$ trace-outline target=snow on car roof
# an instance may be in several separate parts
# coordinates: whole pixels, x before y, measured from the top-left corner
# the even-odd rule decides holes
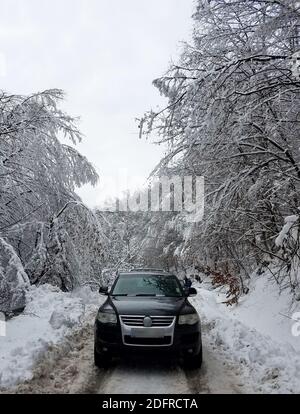
[[[139,271],[148,272],[161,272],[165,273],[166,271],[164,269],[158,268],[134,268],[133,270],[132,268],[130,272],[141,272]]]
[[[117,275],[122,276],[127,276],[138,275],[142,276],[149,275],[157,275],[170,276],[174,276],[173,274],[165,271],[151,271],[137,270],[133,270],[129,272],[121,272]]]

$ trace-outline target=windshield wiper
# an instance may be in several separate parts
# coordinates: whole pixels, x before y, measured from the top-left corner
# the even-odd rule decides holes
[[[178,295],[165,295],[165,297],[168,297],[173,298],[173,297],[177,298],[181,298],[184,296]]]
[[[117,297],[122,296],[123,297],[128,296],[128,294],[112,294],[112,296]]]
[[[137,294],[134,296],[139,297],[155,297],[158,295],[154,294],[144,294],[140,293],[142,294]]]

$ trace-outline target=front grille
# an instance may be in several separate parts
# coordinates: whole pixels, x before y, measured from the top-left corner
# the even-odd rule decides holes
[[[134,326],[138,327],[140,326],[144,326],[144,318],[146,317],[141,315],[139,316],[123,315],[125,316],[120,316],[121,320],[125,326]],[[152,327],[167,327],[171,325],[174,321],[175,317],[173,316],[150,316],[150,317],[152,321]]]
[[[166,345],[171,345],[172,341],[172,337],[171,336],[167,336],[160,338],[135,338],[126,335],[124,339],[125,339],[126,344],[135,345],[151,346]]]

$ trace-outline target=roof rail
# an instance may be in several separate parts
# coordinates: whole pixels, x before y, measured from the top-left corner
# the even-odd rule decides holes
[[[134,268],[129,271],[131,272],[143,272],[141,271],[146,272],[166,272],[166,270],[159,268]]]

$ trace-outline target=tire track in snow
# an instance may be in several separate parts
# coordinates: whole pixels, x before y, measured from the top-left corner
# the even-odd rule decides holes
[[[153,358],[149,359],[145,357],[136,359],[131,358],[126,360],[126,362],[121,360],[111,374],[102,383],[98,391],[99,394],[166,394],[170,393],[177,394],[191,394],[190,387],[184,372],[174,361],[163,361],[160,357],[159,359]]]
[[[221,350],[211,339],[209,335],[209,326],[203,325],[204,359],[202,370],[185,370],[178,364],[176,360],[164,359],[160,356],[156,357],[130,357],[115,361],[110,369],[98,369],[94,367],[93,358],[93,326],[91,322],[94,317],[89,317],[82,328],[68,338],[62,343],[49,348],[47,352],[34,368],[33,379],[8,390],[3,390],[4,393],[49,394],[61,393],[108,394],[125,394],[129,393],[136,394],[187,394],[198,393],[202,394],[211,393],[244,393],[248,392],[243,384],[243,373],[239,366],[228,361],[228,355]]]
[[[33,378],[10,389],[1,390],[0,393],[33,394],[56,394],[79,393],[96,393],[101,383],[109,373],[104,370],[99,370],[94,367],[92,356],[93,356],[93,326],[90,322],[94,320],[94,315],[87,317],[83,327],[73,334],[68,337],[61,343],[54,346],[50,346],[48,350],[36,365],[33,372]]]
[[[223,350],[211,340],[209,333],[209,326],[204,323],[202,325],[203,355],[203,364],[201,370],[186,370],[185,372],[189,385],[189,386],[193,393],[200,394],[235,394],[254,393],[245,384],[244,376],[245,374],[240,366],[228,360],[228,355],[222,351]]]

